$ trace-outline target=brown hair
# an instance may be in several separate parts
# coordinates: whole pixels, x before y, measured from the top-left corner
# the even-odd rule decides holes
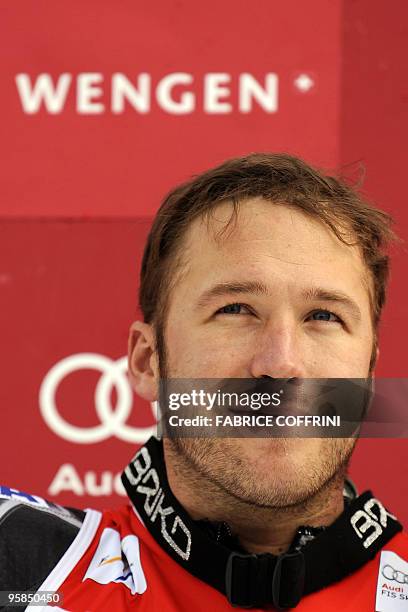
[[[395,236],[391,228],[393,220],[388,214],[375,208],[365,201],[357,191],[344,180],[327,174],[288,154],[255,153],[247,156],[230,160],[195,177],[191,180],[177,187],[167,195],[156,216],[147,241],[142,263],[139,300],[145,322],[152,323],[158,328],[162,328],[166,303],[174,276],[174,268],[179,256],[182,239],[188,227],[195,218],[208,215],[220,203],[228,200],[234,204],[234,215],[240,202],[250,198],[261,197],[274,203],[284,204],[297,208],[327,225],[342,243],[360,246],[363,259],[373,279],[374,295],[370,296],[374,329],[377,329],[386,296],[386,287],[389,271],[389,259],[384,250]],[[346,240],[352,235],[354,242]]]

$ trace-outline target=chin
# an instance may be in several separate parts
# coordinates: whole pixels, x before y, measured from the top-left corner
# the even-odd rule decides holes
[[[271,471],[279,468],[296,469],[299,467],[304,467],[306,463],[312,459],[314,463],[322,459],[321,455],[324,445],[322,438],[293,438],[258,438],[232,439],[234,445],[241,458],[249,464],[253,466],[254,470],[261,473],[265,470]]]
[[[179,449],[183,453],[202,475],[238,500],[260,506],[281,508],[302,503],[322,489],[344,465],[346,444],[340,440],[327,440],[319,438],[271,438],[267,439],[255,438],[221,438],[210,439],[182,439]]]
[[[230,492],[250,502],[268,506],[281,507],[302,503],[321,489],[332,477],[336,467],[323,451],[322,439],[316,438],[303,439],[298,438],[250,439],[236,441],[236,449],[241,459],[242,473],[242,478],[235,480],[236,490]]]

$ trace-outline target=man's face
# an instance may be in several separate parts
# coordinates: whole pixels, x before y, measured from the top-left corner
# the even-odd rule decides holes
[[[201,219],[193,221],[184,240],[183,265],[169,299],[165,326],[166,366],[168,378],[258,378],[264,376],[276,378],[364,378],[368,376],[373,343],[373,332],[370,311],[368,275],[358,250],[340,242],[325,225],[288,206],[272,204],[261,199],[254,199],[243,203],[239,210],[236,226],[221,237],[216,237],[231,217],[232,207],[228,202],[216,208],[209,224]],[[256,504],[277,507],[300,503],[319,490],[346,463],[354,445],[354,439],[294,438],[289,439],[223,438],[178,439],[178,449],[206,477],[236,497]]]

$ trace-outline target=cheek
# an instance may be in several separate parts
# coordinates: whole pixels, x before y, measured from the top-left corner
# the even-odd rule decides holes
[[[322,344],[319,349],[311,352],[309,363],[314,363],[321,375],[330,377],[349,378],[365,378],[368,374],[372,350],[372,339],[350,341],[350,338],[344,338],[343,340],[332,344]]]
[[[248,345],[244,349],[241,342],[237,343],[225,338],[219,333],[215,339],[211,334],[202,333],[196,334],[179,328],[171,330],[166,334],[167,357],[169,371],[173,377],[208,378],[231,377],[241,377],[243,369],[247,363],[250,354]]]

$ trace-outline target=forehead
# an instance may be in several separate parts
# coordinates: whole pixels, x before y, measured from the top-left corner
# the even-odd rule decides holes
[[[290,205],[272,203],[259,198],[246,201],[240,204],[236,217],[233,217],[233,205],[228,202],[221,204],[213,210],[208,218],[196,218],[187,230],[182,247],[182,259],[187,269],[202,268],[203,257],[207,262],[212,259],[217,268],[236,263],[249,265],[265,258],[274,258],[276,266],[287,267],[299,265],[309,267],[318,265],[322,270],[324,266],[337,265],[350,266],[361,275],[365,276],[366,270],[359,248],[342,243],[323,222]],[[347,241],[351,241],[350,236],[346,236]]]
[[[221,204],[213,210],[208,218],[196,218],[188,228],[179,247],[177,270],[173,278],[170,302],[174,306],[180,307],[182,301],[189,301],[216,283],[259,281],[266,285],[273,295],[296,295],[315,286],[329,287],[334,290],[345,291],[361,304],[366,313],[370,315],[372,297],[372,282],[358,247],[342,243],[325,224],[290,205],[278,204],[256,198],[242,202],[239,207],[236,218],[232,218],[233,206],[228,202]]]

